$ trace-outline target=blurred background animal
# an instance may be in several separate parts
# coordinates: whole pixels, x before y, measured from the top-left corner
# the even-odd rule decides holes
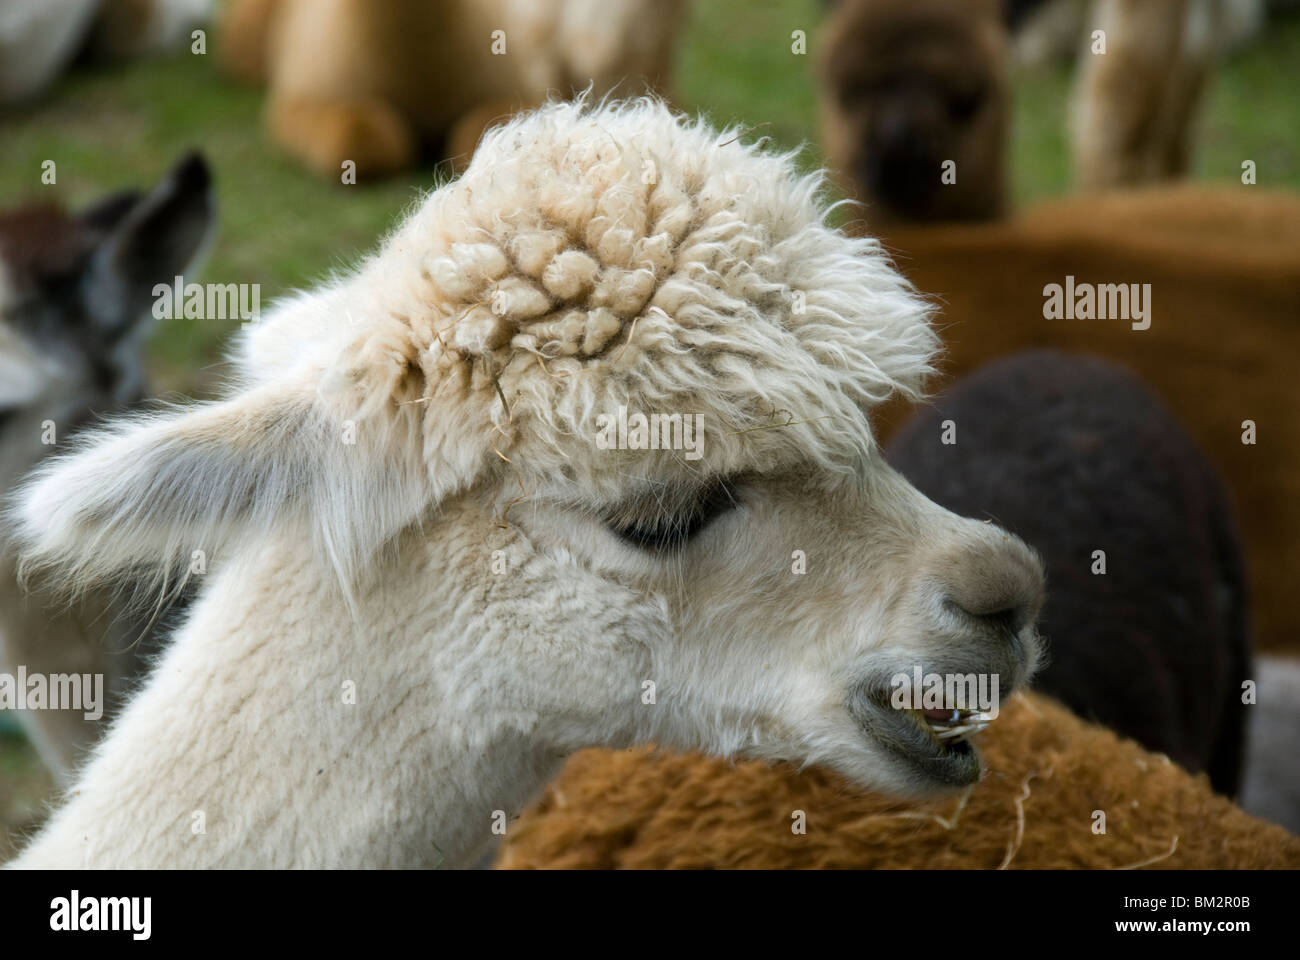
[[[154,286],[190,272],[213,230],[215,214],[207,165],[197,154],[184,159],[151,192],[120,191],[73,215],[52,204],[33,204],[0,213],[0,495],[14,492],[21,477],[46,455],[65,448],[77,430],[103,416],[133,408],[145,400],[144,347],[153,324]],[[130,610],[113,590],[93,591],[74,602],[42,593],[39,578],[20,586],[15,552],[0,538],[0,672],[15,676],[20,665],[31,675],[101,674],[109,701],[103,719],[87,720],[79,710],[19,710],[17,714],[57,780],[65,783],[82,755],[106,725],[130,679],[143,669],[145,654],[155,646],[154,609]]]
[[[13,0],[0,5],[0,105],[29,100],[38,96],[77,58],[113,61],[174,48],[189,40],[191,28],[206,21],[213,0]]]
[[[1030,351],[1001,360],[975,371],[910,419],[886,449],[889,461],[931,499],[962,515],[997,523],[1020,535],[1044,560],[1051,589],[1038,622],[1050,654],[1034,683],[1035,689],[1055,696],[1083,718],[1103,724],[1172,759],[1193,773],[1207,771],[1215,790],[1232,797],[1238,790],[1247,707],[1242,703],[1243,683],[1251,679],[1248,604],[1238,534],[1222,481],[1171,412],[1137,377],[1101,359],[1052,351]]]
[[[1010,134],[1013,60],[1045,60],[1064,33],[1079,58],[1068,117],[1075,185],[1085,191],[1181,178],[1189,171],[1205,88],[1219,57],[1247,42],[1263,22],[1263,0],[1052,0],[976,0],[959,4],[933,0],[841,0],[831,6],[820,66],[820,107],[823,147],[832,166],[846,175],[853,192],[869,205],[865,215],[872,224],[992,219],[1007,212],[1007,140]]]
[[[947,376],[961,376],[994,359],[1025,348],[1047,346],[1096,354],[1134,369],[1168,404],[1225,479],[1245,544],[1255,633],[1261,650],[1300,654],[1300,612],[1292,600],[1296,544],[1300,541],[1300,453],[1292,359],[1300,350],[1300,197],[1245,188],[1178,185],[1060,199],[998,224],[892,227],[885,234],[905,273],[921,289],[942,299]],[[1135,331],[1131,316],[1048,318],[1044,310],[1049,287],[1065,285],[1068,276],[1083,284],[1149,284],[1149,327]],[[897,426],[907,411],[895,409],[884,415]]]
[[[590,87],[596,96],[668,92],[674,48],[687,0],[392,0],[378,5],[367,0],[232,0],[225,10],[223,58],[232,75],[269,86],[266,114],[271,137],[283,148],[321,176],[338,177],[345,162],[353,161],[358,175],[387,175],[414,166],[425,152],[464,165],[485,127],[513,112],[542,102],[550,93],[563,97]]]
[[[971,0],[957,4],[942,0],[843,0],[831,14],[821,57],[820,107],[823,147],[832,166],[849,177],[858,195],[870,205],[865,215],[875,224],[887,219],[914,221],[990,219],[1005,212],[1006,146],[1010,116],[1008,56],[999,0]]]
[[[1077,184],[1082,190],[1148,183],[1184,177],[1190,167],[1201,106],[1210,73],[1229,41],[1231,23],[1238,23],[1238,36],[1249,32],[1262,16],[1261,0],[1096,0],[1085,19],[1083,42],[1071,112],[1071,146]]]
[[[1018,66],[1037,67],[1074,58],[1091,43],[1089,20],[1097,15],[1098,0],[1005,0],[1005,16],[1013,38],[1013,57]],[[1248,45],[1264,28],[1268,15],[1294,12],[1300,5],[1292,0],[1208,0],[1217,9],[1208,12],[1216,18],[1215,49],[1232,54]],[[1181,18],[1184,12],[1166,7],[1165,12]]]

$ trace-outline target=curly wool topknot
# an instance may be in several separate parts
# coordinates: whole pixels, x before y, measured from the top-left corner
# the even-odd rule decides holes
[[[761,239],[744,237],[745,222],[725,197],[708,197],[701,169],[664,164],[649,130],[622,143],[608,123],[626,118],[610,112],[567,131],[556,123],[548,145],[536,129],[545,114],[492,135],[484,144],[463,181],[452,192],[442,213],[469,235],[482,234],[486,241],[452,240],[448,252],[426,258],[425,271],[440,293],[453,299],[443,304],[444,319],[453,327],[447,343],[470,356],[512,347],[548,358],[599,355],[645,311],[666,306],[655,295],[681,265],[697,271],[716,266],[723,255],[722,245],[735,240],[730,256],[747,258],[760,250]],[[531,196],[529,206],[517,205],[521,191]],[[539,153],[551,162],[541,167],[536,162]],[[572,108],[554,111],[572,116]]]
[[[408,362],[422,371],[424,400],[453,400],[463,407],[466,389],[492,401],[482,406],[502,448],[526,435],[549,449],[590,434],[595,415],[619,407],[702,412],[719,470],[751,463],[758,443],[846,470],[874,441],[863,411],[897,392],[919,395],[938,344],[928,322],[930,308],[893,269],[875,239],[851,238],[827,225],[821,174],[799,175],[792,157],[740,142],[742,136],[675,115],[662,103],[646,99],[620,104],[555,103],[489,132],[464,176],[434,192],[357,279],[380,298],[385,315],[398,321],[409,344]],[[772,423],[774,411],[799,423],[780,438],[738,439],[748,428]],[[445,450],[442,424],[430,427],[425,441]]]

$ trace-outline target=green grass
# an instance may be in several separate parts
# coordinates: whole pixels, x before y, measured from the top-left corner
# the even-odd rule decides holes
[[[1257,182],[1262,187],[1300,190],[1300,18],[1294,18],[1269,30],[1258,43],[1220,69],[1211,88],[1201,132],[1196,173],[1199,177],[1240,181],[1242,160],[1254,160],[1257,166]]]
[[[808,144],[807,161],[810,166],[819,163],[816,142],[815,42],[821,20],[819,0],[782,0],[770,3],[705,2],[692,6],[691,19],[678,56],[675,84],[684,108],[704,113],[718,125],[765,125],[754,131],[755,136],[767,135],[786,147]],[[801,29],[807,37],[807,54],[792,53],[792,33]]]
[[[1066,133],[1067,109],[1073,65],[1062,64],[1022,72],[1015,78],[1010,157],[1014,203],[1021,207],[1066,191],[1069,186],[1069,154]]]

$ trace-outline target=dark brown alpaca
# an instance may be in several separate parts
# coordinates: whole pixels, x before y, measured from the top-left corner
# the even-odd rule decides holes
[[[824,148],[831,166],[846,177],[857,196],[869,205],[865,217],[874,225],[889,220],[914,221],[984,220],[1002,215],[1005,205],[1005,151],[1010,103],[1005,30],[997,0],[846,0],[835,9],[825,29],[821,59],[819,95]]]

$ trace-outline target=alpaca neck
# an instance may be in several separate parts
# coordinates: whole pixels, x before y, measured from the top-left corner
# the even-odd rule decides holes
[[[424,561],[401,563],[362,596],[367,629],[357,630],[330,573],[302,558],[302,548],[209,574],[213,578],[141,692],[133,699],[76,783],[76,791],[20,859],[20,866],[99,867],[326,867],[344,865],[383,867],[461,866],[473,861],[487,839],[516,817],[563,761],[557,750],[545,745],[545,718],[519,705],[537,701],[488,669],[502,669],[475,625],[474,605],[423,585],[439,582]],[[421,583],[419,610],[401,584]]]

